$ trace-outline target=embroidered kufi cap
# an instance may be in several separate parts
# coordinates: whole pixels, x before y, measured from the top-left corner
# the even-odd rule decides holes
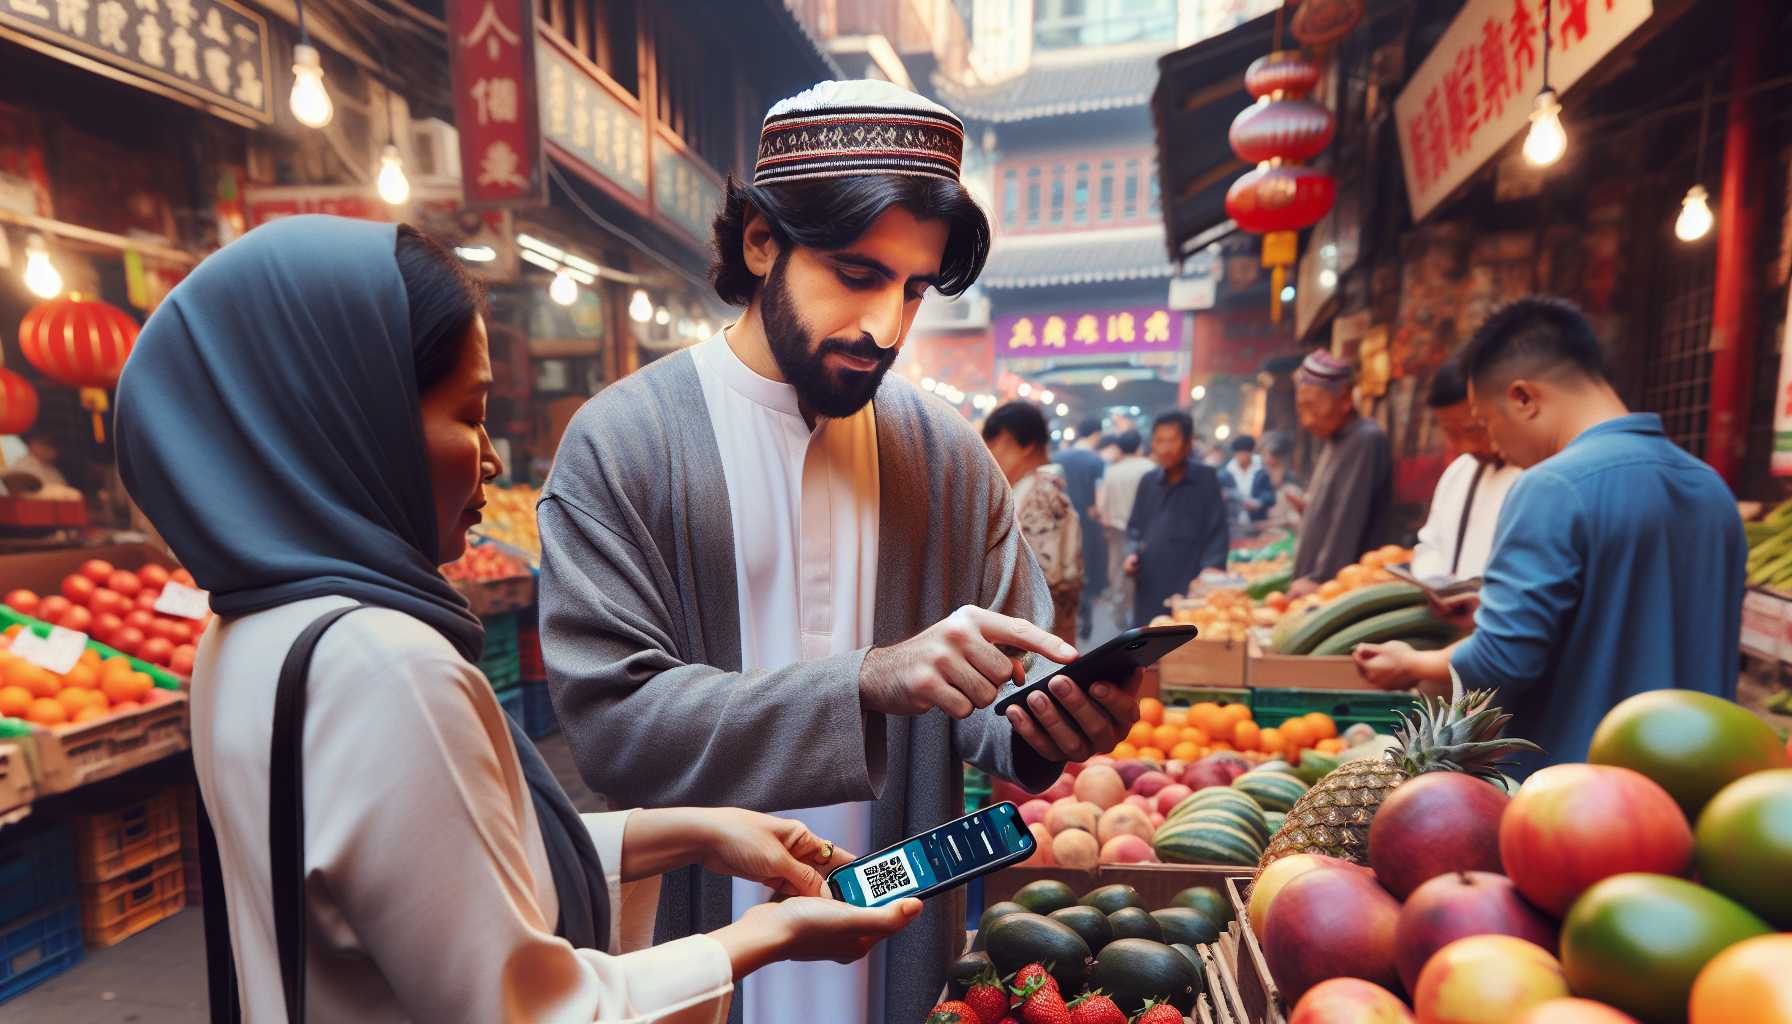
[[[1314,385],[1336,391],[1350,385],[1354,379],[1354,372],[1349,363],[1339,359],[1324,349],[1315,349],[1303,361],[1295,377],[1297,384]]]
[[[960,119],[942,106],[894,84],[879,80],[825,81],[774,105],[764,119],[753,177],[756,186],[819,178],[876,174],[899,174],[959,181],[964,143],[964,128]]]

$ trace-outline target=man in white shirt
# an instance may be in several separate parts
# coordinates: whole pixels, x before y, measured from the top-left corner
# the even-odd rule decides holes
[[[1436,486],[1428,518],[1418,537],[1412,569],[1421,578],[1435,577],[1474,578],[1481,576],[1489,559],[1501,507],[1522,470],[1502,459],[1483,424],[1473,415],[1468,400],[1467,383],[1459,365],[1453,359],[1440,366],[1432,380],[1427,400],[1451,448],[1462,453],[1448,466]]]
[[[1113,437],[1119,456],[1108,468],[1097,489],[1096,512],[1107,540],[1109,592],[1105,596],[1113,608],[1116,621],[1125,623],[1133,613],[1134,579],[1123,572],[1123,565],[1129,552],[1126,532],[1141,480],[1156,466],[1153,461],[1140,453],[1142,438],[1137,430],[1129,427]]]

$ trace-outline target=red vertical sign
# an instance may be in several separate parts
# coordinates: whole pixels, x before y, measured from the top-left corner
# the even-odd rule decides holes
[[[535,82],[533,0],[448,0],[448,24],[455,109],[466,205],[472,208],[539,205],[545,198],[545,182]]]

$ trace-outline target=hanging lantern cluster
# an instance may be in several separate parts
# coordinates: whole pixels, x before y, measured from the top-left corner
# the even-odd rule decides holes
[[[1297,261],[1299,231],[1316,223],[1332,209],[1337,188],[1331,174],[1303,165],[1329,147],[1335,133],[1335,118],[1328,108],[1307,98],[1320,81],[1319,65],[1298,51],[1277,51],[1254,61],[1245,73],[1245,87],[1256,102],[1236,115],[1229,132],[1229,143],[1240,159],[1257,165],[1232,184],[1225,201],[1227,213],[1242,230],[1264,235],[1262,264],[1272,269],[1272,320],[1279,323],[1288,268]]]
[[[39,409],[38,395],[32,385],[23,376],[0,367],[0,434],[20,435],[30,430],[36,421]]]
[[[138,334],[139,326],[127,313],[109,304],[74,293],[38,304],[27,313],[20,326],[20,346],[26,358],[36,369],[62,385],[79,389],[82,405],[92,414],[95,442],[104,443],[104,417],[109,409],[108,393],[116,384]]]

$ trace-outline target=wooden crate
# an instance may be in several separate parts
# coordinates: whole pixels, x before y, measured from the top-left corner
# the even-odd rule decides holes
[[[1096,885],[1128,884],[1137,890],[1149,908],[1155,910],[1167,907],[1174,896],[1185,889],[1196,886],[1207,886],[1225,894],[1224,881],[1244,869],[1234,865],[1133,864],[1123,865],[1102,865],[1097,874]]]
[[[1245,685],[1252,688],[1283,688],[1337,690],[1376,690],[1360,676],[1352,658],[1348,656],[1305,656],[1283,655],[1266,652],[1253,640],[1250,645]]]
[[[25,747],[17,742],[0,743],[0,825],[8,824],[22,818],[29,813],[29,807],[36,797],[37,788],[30,766]]]
[[[1269,971],[1262,949],[1250,927],[1246,894],[1252,879],[1247,875],[1226,879],[1226,891],[1233,905],[1235,918],[1227,936],[1236,952],[1236,983],[1246,1020],[1253,1024],[1286,1024],[1288,1011]]]
[[[187,696],[183,693],[171,693],[165,702],[79,725],[34,729],[31,739],[37,756],[38,786],[40,794],[62,793],[149,764],[189,748]]]
[[[1236,981],[1236,973],[1223,946],[1223,942],[1198,946],[1197,951],[1206,967],[1208,994],[1216,1020],[1228,1020],[1242,1024],[1258,1024],[1248,1017]]]
[[[1243,687],[1246,682],[1248,647],[1242,642],[1201,639],[1197,638],[1168,653],[1158,664],[1160,684],[1164,687],[1183,686],[1208,687]]]
[[[1023,887],[1033,882],[1047,880],[1063,882],[1079,897],[1098,886],[1096,871],[1057,867],[1012,866],[982,877],[985,908],[1010,899]]]

